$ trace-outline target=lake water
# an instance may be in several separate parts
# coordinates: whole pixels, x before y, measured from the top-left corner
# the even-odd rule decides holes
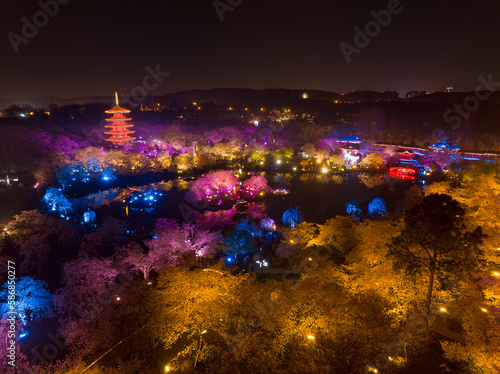
[[[393,207],[394,203],[404,197],[407,190],[418,182],[396,180],[380,174],[352,173],[344,176],[335,175],[333,176],[306,174],[299,176],[294,176],[290,174],[265,174],[270,186],[274,189],[285,189],[289,192],[285,195],[268,194],[267,198],[255,204],[261,206],[256,210],[262,215],[274,219],[277,224],[281,224],[281,218],[284,211],[291,207],[299,206],[307,222],[322,223],[327,219],[337,215],[345,215],[345,203],[357,199],[364,214],[368,212],[368,205],[372,199],[378,197],[383,198],[389,210]],[[129,207],[127,216],[126,204],[121,202],[112,203],[96,209],[98,223],[106,216],[112,216],[129,221],[132,225],[141,227],[147,230],[151,230],[157,218],[175,218],[181,220],[187,220],[180,210],[191,206],[184,200],[185,192],[174,189],[164,192],[164,196],[158,199],[158,204],[150,213],[143,210],[133,210]],[[235,214],[234,220],[246,217],[243,208],[243,213]],[[255,217],[254,213],[251,217]]]

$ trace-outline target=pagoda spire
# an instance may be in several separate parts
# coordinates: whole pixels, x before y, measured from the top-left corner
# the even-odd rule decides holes
[[[119,106],[118,94],[116,90],[115,92],[115,96],[116,106]]]

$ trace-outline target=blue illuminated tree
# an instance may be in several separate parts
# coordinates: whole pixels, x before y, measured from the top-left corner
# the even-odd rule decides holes
[[[62,191],[63,190],[53,187],[47,188],[47,190],[42,200],[48,205],[50,211],[54,212],[58,212],[65,215],[73,210],[72,204]]]
[[[9,308],[8,298],[9,292],[9,282],[7,282],[2,286],[2,290],[0,292],[0,314],[2,315],[10,311],[13,311],[17,312],[18,318],[25,324],[29,321],[35,321],[41,319],[52,311],[52,296],[47,289],[48,287],[46,283],[42,281],[36,280],[30,277],[23,277],[15,282],[15,305],[13,310]]]
[[[258,243],[257,238],[245,231],[236,231],[237,230],[227,235],[225,238],[223,246],[227,254],[234,257],[236,259],[237,254],[244,254],[253,252],[257,249]]]
[[[378,215],[383,216],[387,212],[387,208],[385,203],[383,199],[381,198],[374,198],[370,203],[368,206],[368,211],[370,215]]]
[[[113,168],[108,168],[104,170],[103,171],[101,177],[102,180],[105,181],[111,181],[116,179],[116,176],[114,171]]]
[[[236,231],[241,232],[246,232],[252,236],[253,237],[260,236],[260,231],[258,227],[253,223],[248,221],[247,219],[243,218],[238,223],[236,227]]]
[[[91,224],[95,222],[96,216],[95,212],[89,209],[87,210],[89,211],[84,212],[83,216],[85,225],[86,224]]]
[[[357,220],[359,220],[361,216],[362,212],[360,208],[359,209],[359,204],[357,200],[355,199],[354,199],[344,205],[346,205],[346,213],[350,215]]]
[[[298,206],[294,209],[295,208],[290,208],[286,211],[285,212],[282,217],[282,220],[285,225],[289,225],[293,230],[295,228],[297,223],[300,223],[304,221],[303,213],[299,210],[300,206]]]

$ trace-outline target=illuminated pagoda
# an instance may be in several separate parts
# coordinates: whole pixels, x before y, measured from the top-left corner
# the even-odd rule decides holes
[[[115,93],[116,106],[109,110],[105,111],[105,113],[114,115],[110,118],[106,119],[109,123],[104,126],[107,128],[111,128],[111,131],[104,132],[111,137],[106,139],[114,144],[119,145],[123,145],[130,141],[136,138],[129,135],[135,132],[129,128],[133,127],[133,124],[126,122],[131,120],[131,118],[128,118],[123,114],[130,113],[130,110],[125,109],[119,106],[118,97],[117,91]]]

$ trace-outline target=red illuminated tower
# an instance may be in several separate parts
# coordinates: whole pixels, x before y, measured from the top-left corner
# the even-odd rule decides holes
[[[105,111],[105,113],[114,115],[110,118],[106,119],[109,123],[104,127],[113,129],[104,133],[112,137],[106,139],[114,144],[119,145],[125,144],[130,141],[136,138],[129,135],[136,132],[130,129],[134,125],[126,122],[132,120],[123,115],[130,112],[130,110],[125,109],[119,106],[118,99],[118,95],[115,91],[116,106],[109,110]]]

